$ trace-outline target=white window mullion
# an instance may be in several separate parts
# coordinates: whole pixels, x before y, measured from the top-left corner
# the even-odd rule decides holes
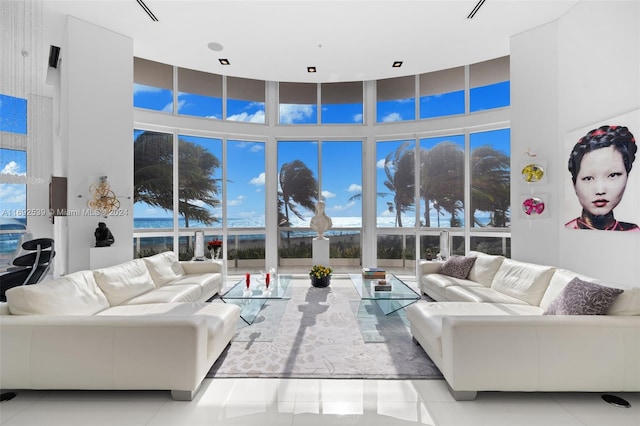
[[[173,210],[173,245],[175,253],[179,253],[179,228],[180,230],[179,221],[179,175],[179,160],[178,145],[179,138],[177,129],[174,129],[173,134]]]

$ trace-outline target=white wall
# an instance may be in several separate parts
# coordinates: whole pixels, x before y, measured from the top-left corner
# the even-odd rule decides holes
[[[65,218],[68,253],[67,273],[90,268],[89,249],[95,245],[94,231],[100,221],[104,221],[113,233],[119,258],[113,262],[129,260],[133,257],[131,237],[133,230],[132,202],[133,162],[133,109],[132,105],[133,43],[131,39],[69,16],[67,21],[66,36],[61,52],[63,60],[61,90],[63,102],[61,107],[62,125],[61,147],[68,155],[65,170],[68,181],[68,209],[73,215]],[[83,209],[87,209],[90,185],[97,182],[101,175],[106,175],[111,186],[121,204],[120,208],[129,214],[105,218],[82,214]]]
[[[627,1],[613,2],[586,2],[582,1],[557,21],[512,37],[511,47],[512,174],[513,219],[512,228],[512,254],[514,258],[564,267],[591,276],[613,282],[640,285],[640,233],[629,233],[567,230],[563,228],[563,212],[564,190],[568,177],[565,135],[577,129],[594,124],[604,123],[607,119],[640,109],[640,3]],[[547,181],[535,189],[520,178],[521,160],[529,147],[547,166]],[[533,191],[547,194],[548,217],[544,219],[527,219],[518,214],[520,196]],[[632,175],[640,167],[637,160]],[[640,223],[640,214],[634,223]]]

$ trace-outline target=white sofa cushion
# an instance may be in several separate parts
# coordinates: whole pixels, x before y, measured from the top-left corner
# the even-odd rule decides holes
[[[111,306],[120,305],[125,301],[154,289],[155,285],[144,263],[141,259],[135,259],[124,263],[105,268],[94,270],[93,274],[98,285],[105,294]]]
[[[540,303],[540,307],[546,310],[549,306],[560,294],[568,283],[574,278],[578,278],[584,281],[593,282],[604,286],[623,289],[624,293],[620,294],[606,311],[606,315],[630,315],[635,316],[640,315],[640,287],[633,287],[609,283],[582,275],[566,269],[558,269],[554,272],[547,290]]]
[[[429,339],[428,345],[437,351],[436,356],[442,359],[442,321],[444,317],[457,316],[509,316],[532,315],[541,315],[542,311],[539,307],[522,304],[479,303],[461,302],[431,302],[419,301],[406,308],[407,318],[410,322],[412,329],[415,328],[419,329],[419,333]]]
[[[171,251],[161,253],[148,257],[142,258],[157,288],[161,287],[165,285],[179,277],[183,276],[185,272],[175,253]]]
[[[212,296],[220,291],[222,287],[222,274],[218,273],[206,273],[202,274],[187,274],[171,282],[171,286],[194,285],[198,286],[201,290],[201,297],[209,294]]]
[[[469,256],[475,256],[476,260],[470,270],[467,278],[472,281],[482,284],[486,287],[490,287],[495,275],[505,258],[504,256],[494,255],[490,255],[479,252],[471,251]]]
[[[481,284],[468,280],[459,279],[440,274],[427,274],[422,276],[422,291],[434,298],[446,298],[445,289],[452,286],[465,286],[463,287],[472,286],[482,286]]]
[[[527,302],[509,295],[481,285],[464,287],[458,286],[450,286],[445,289],[445,299],[449,301],[464,302],[493,303],[516,304],[520,304],[527,305]]]
[[[539,305],[546,291],[554,271],[553,267],[523,262],[510,259],[505,259],[500,266],[495,276],[491,285],[493,289],[526,302],[532,305]]]
[[[177,286],[171,285],[167,285],[149,292],[147,292],[132,298],[122,303],[122,305],[132,305],[145,304],[166,303],[191,302],[197,302],[202,292],[200,287],[196,285],[183,285]]]
[[[611,306],[607,309],[606,314],[609,315],[621,315],[619,316],[629,315],[636,316],[640,315],[640,287],[635,287],[615,286],[624,290],[624,292],[618,296]],[[609,286],[614,286],[607,283],[599,282],[599,284]]]
[[[154,303],[139,305],[122,305],[109,308],[99,313],[100,316],[138,316],[161,317],[177,317],[175,318],[198,316],[205,318],[208,326],[208,338],[210,346],[213,341],[234,331],[239,317],[239,307],[235,305],[222,303]]]
[[[93,315],[109,307],[108,299],[98,286],[91,271],[80,271],[52,280],[33,285],[14,287],[6,292],[8,306],[12,315]]]

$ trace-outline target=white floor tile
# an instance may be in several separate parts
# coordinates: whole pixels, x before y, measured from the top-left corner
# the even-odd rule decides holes
[[[610,393],[623,398],[631,403],[631,407],[627,408],[616,407],[605,402],[601,397],[604,393],[582,393],[578,394],[574,393],[556,393],[549,395],[553,400],[572,413],[587,426],[605,426],[609,425],[624,426],[640,426],[640,393]]]
[[[37,425],[58,426],[84,426],[88,425],[97,426],[142,426],[147,424],[168,399],[169,392],[115,392],[93,391],[51,391],[25,409],[1,424],[8,426],[33,426]],[[4,403],[2,408],[4,412]]]
[[[600,393],[537,393],[481,392],[475,401],[458,402],[453,400],[443,380],[353,380],[281,379],[206,379],[200,392],[192,402],[173,401],[168,391],[139,392],[73,391],[20,391],[15,399],[0,404],[0,425],[5,426],[75,425],[144,426],[190,426],[231,425],[254,426],[277,425],[298,426],[329,425],[403,426],[415,425],[448,426],[640,426],[640,393],[617,394],[631,402],[632,408],[616,408],[602,401]]]
[[[562,426],[585,426],[582,422],[570,412],[543,393],[495,393],[485,392],[480,394],[475,401],[450,402],[427,402],[428,410],[438,426],[539,426],[543,425]]]

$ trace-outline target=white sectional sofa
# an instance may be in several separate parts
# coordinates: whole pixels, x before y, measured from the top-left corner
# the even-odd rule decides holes
[[[0,304],[0,389],[65,389],[170,390],[174,399],[191,400],[198,390],[205,375],[233,337],[240,312],[238,306],[219,303],[207,303],[222,287],[221,263],[213,262],[179,262],[172,251],[93,271],[81,271],[35,285],[16,287],[7,291],[7,302]]]
[[[640,287],[627,287],[602,282],[562,269],[473,252],[467,257],[476,257],[465,278],[442,274],[442,263],[424,261],[419,264],[418,282],[423,292],[436,302],[419,301],[406,309],[413,339],[420,344],[442,373],[454,398],[458,400],[474,399],[479,391],[570,391],[603,392],[640,391]],[[581,310],[598,315],[585,315]],[[623,289],[623,293],[616,291],[609,288]],[[598,283],[603,288],[588,283]]]

